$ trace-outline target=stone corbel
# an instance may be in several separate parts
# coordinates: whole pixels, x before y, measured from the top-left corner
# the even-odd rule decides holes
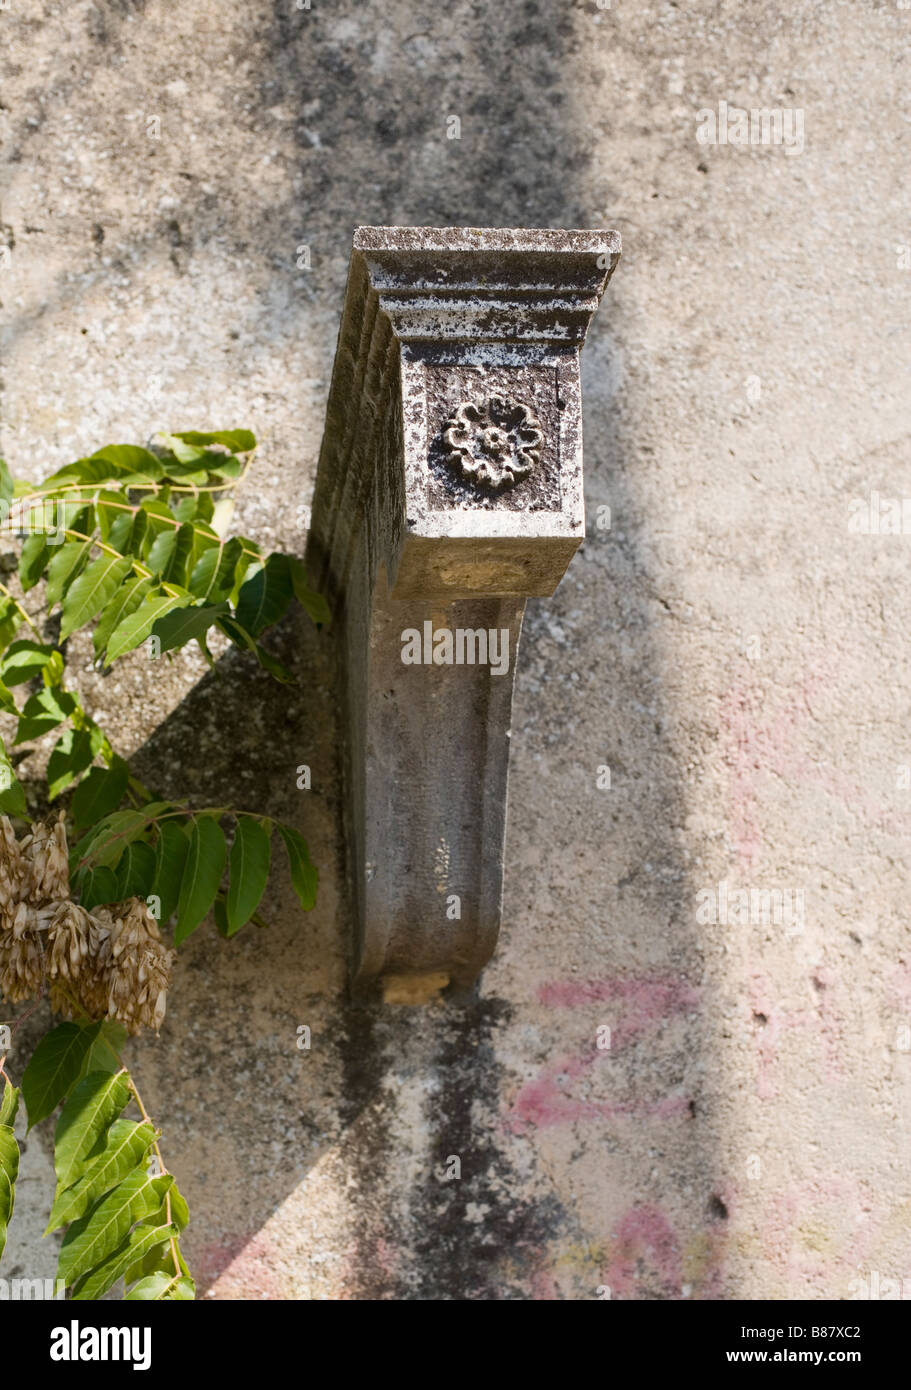
[[[469,988],[495,949],[501,911],[511,705],[518,641],[526,597],[553,594],[584,534],[579,349],[621,251],[617,232],[361,227],[355,236],[314,499],[307,557],[312,580],[329,597],[339,636],[346,834],[355,926],[351,981],[357,993],[381,983],[387,1000],[419,1002],[444,986]]]

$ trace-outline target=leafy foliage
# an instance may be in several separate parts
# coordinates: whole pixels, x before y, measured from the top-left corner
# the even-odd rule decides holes
[[[135,1286],[131,1297],[193,1298],[195,1290],[179,1248],[179,1236],[188,1221],[188,1210],[171,1174],[164,1170],[156,1130],[146,1115],[136,1088],[118,1055],[119,1036],[108,1022],[81,1025],[62,1023],[41,1041],[24,1073],[22,1089],[31,1127],[62,1105],[55,1132],[55,1163],[57,1186],[46,1234],[66,1226],[56,1273],[76,1300],[98,1299],[120,1279]],[[6,1173],[4,1128],[0,1126],[0,1167]],[[141,1118],[128,1120],[122,1114],[134,1102]],[[82,1075],[83,1063],[91,1053],[92,1069]],[[0,1184],[0,1207],[3,1211],[3,1188]]]
[[[70,914],[98,909],[139,899],[180,946],[211,913],[221,935],[230,939],[247,924],[266,925],[260,912],[279,836],[295,895],[304,910],[314,906],[318,876],[301,833],[250,809],[190,806],[185,800],[164,800],[138,780],[66,679],[67,642],[77,633],[90,628],[95,664],[104,669],[148,641],[155,656],[169,655],[195,641],[211,665],[208,637],[214,629],[283,684],[294,678],[263,641],[296,601],[317,625],[330,622],[326,601],[309,587],[301,560],[280,553],[264,554],[252,538],[227,535],[232,489],[244,476],[257,441],[248,430],[158,434],[149,447],[109,445],[58,470],[41,485],[15,480],[0,459],[0,510],[23,540],[16,576],[24,596],[44,585],[43,606],[60,624],[41,624],[6,584],[0,583],[0,712],[17,721],[9,751],[0,740],[0,815],[27,818],[28,801],[15,769],[35,741],[54,736],[47,764],[46,801],[62,799],[72,831],[69,871]],[[59,1023],[38,1044],[20,1082],[29,1128],[59,1112],[54,1143],[57,1185],[46,1233],[65,1228],[58,1272],[74,1299],[99,1298],[123,1278],[127,1299],[177,1301],[194,1298],[194,1286],[178,1244],[189,1215],[184,1199],[161,1161],[159,1137],[119,1056],[127,1031],[110,1017],[82,1017],[94,1005],[76,1003],[73,1021]],[[21,1092],[9,1082],[0,1059],[0,1255],[13,1209],[19,1151],[13,1128]],[[64,983],[56,976],[50,989],[53,1007],[67,1012],[58,995]]]
[[[271,843],[276,829],[286,851],[291,882],[302,909],[310,910],[316,902],[317,874],[304,839],[293,827],[273,823],[269,818],[248,812],[239,814],[229,858],[226,833],[216,813],[222,808],[208,808],[195,812],[178,803],[158,801],[137,808],[111,812],[99,819],[75,846],[70,857],[71,880],[84,907],[133,895],[148,901],[162,925],[174,918],[174,944],[179,945],[197,928],[216,904],[226,910],[215,917],[222,935],[232,937],[248,922],[257,921],[272,862]],[[227,887],[221,887],[226,861],[229,869]]]
[[[16,1181],[18,1175],[19,1151],[13,1128],[18,1106],[19,1091],[4,1077],[4,1091],[0,1107],[0,1256],[5,1248],[8,1225],[13,1213]]]
[[[27,533],[18,574],[25,591],[46,578],[48,607],[60,606],[60,643],[91,623],[96,661],[107,666],[151,637],[163,655],[196,641],[208,657],[207,634],[215,627],[283,683],[293,677],[260,640],[296,599],[317,623],[330,621],[324,599],[308,587],[300,560],[281,554],[264,555],[251,538],[223,536],[215,525],[220,497],[238,481],[256,441],[248,430],[159,434],[152,449],[112,444],[59,470],[39,488],[0,477],[12,497],[13,521]],[[77,831],[84,831],[70,866],[81,902],[88,908],[111,900],[110,893],[156,899],[162,924],[176,912],[175,943],[186,940],[214,906],[222,933],[230,937],[256,916],[270,870],[272,822],[249,812],[238,817],[227,891],[220,887],[227,851],[223,822],[230,808],[194,812],[179,804],[159,802],[135,780],[75,691],[64,686],[65,658],[60,647],[16,633],[25,616],[11,594],[0,595],[0,639],[6,631],[7,644],[0,657],[0,709],[17,717],[14,749],[56,732],[48,767],[48,800],[75,789],[70,810]],[[303,908],[313,906],[317,878],[304,841],[292,827],[280,827],[295,891]],[[0,746],[0,813],[24,815],[25,796],[7,751]],[[38,685],[19,707],[13,691]]]
[[[325,600],[309,588],[300,560],[278,553],[266,556],[252,538],[223,536],[217,524],[218,499],[239,480],[256,441],[250,432],[241,430],[159,435],[152,450],[126,445],[108,446],[59,470],[41,486],[14,484],[10,522],[26,534],[17,574],[26,593],[45,578],[48,609],[60,608],[60,643],[91,623],[96,660],[107,667],[152,637],[159,653],[172,652],[195,640],[208,657],[207,635],[214,627],[283,683],[293,677],[259,639],[284,616],[295,597],[317,623],[329,622]],[[64,663],[59,649],[31,639],[12,640],[26,615],[8,591],[0,599],[0,645],[6,647],[0,662],[0,707],[17,716],[16,746],[60,728],[50,793],[52,799],[81,778],[100,754],[109,762],[113,755],[102,732],[85,712],[77,694],[63,688]],[[14,776],[0,777],[0,810],[20,815],[24,806]],[[43,686],[19,711],[9,690],[39,678]]]

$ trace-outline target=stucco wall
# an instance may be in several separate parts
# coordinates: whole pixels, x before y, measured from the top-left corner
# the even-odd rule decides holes
[[[225,943],[207,926],[183,950],[163,1035],[129,1051],[192,1211],[185,1252],[210,1298],[594,1298],[605,1284],[614,1298],[847,1297],[870,1272],[911,1280],[909,1141],[911,970],[907,941],[909,647],[905,632],[909,537],[850,533],[851,499],[911,496],[908,448],[908,44],[911,10],[894,3],[571,3],[389,3],[183,0],[14,1],[2,10],[3,316],[2,452],[16,472],[37,475],[107,441],[143,441],[155,428],[251,427],[262,441],[256,469],[238,501],[238,524],[266,545],[302,551],[352,230],[357,223],[618,227],[625,251],[583,355],[589,537],[554,599],[529,603],[516,687],[504,924],[499,951],[470,1007],[353,1009],[344,995],[345,905],[339,874],[331,639],[293,618],[279,641],[301,680],[291,698],[232,656],[211,676],[189,656],[152,666],[139,653],[103,680],[90,673],[88,644],[74,651],[91,708],[106,712],[115,741],[164,792],[239,802],[296,820],[322,870],[319,906],[305,919],[276,874],[269,928]],[[4,1273],[51,1274],[54,1252],[39,1242],[53,1178],[40,1132],[30,1139]],[[720,103],[802,112],[803,146],[700,145],[698,111]],[[700,922],[700,902],[720,883],[784,891],[801,914],[772,925]],[[442,1181],[448,1155],[461,1157],[461,1180]],[[297,791],[296,767],[313,767],[313,790]],[[311,1051],[296,1048],[298,1024],[312,1028]]]

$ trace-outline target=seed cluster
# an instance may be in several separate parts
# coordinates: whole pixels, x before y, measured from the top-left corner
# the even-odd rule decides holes
[[[163,945],[157,923],[145,903],[136,897],[88,911],[70,898],[67,843],[63,812],[54,820],[37,824],[19,841],[8,818],[0,816],[0,994],[13,1003],[36,996],[46,978],[52,1007],[66,1018],[116,1019],[135,1035],[145,1026],[158,1032],[163,1021],[175,952]]]

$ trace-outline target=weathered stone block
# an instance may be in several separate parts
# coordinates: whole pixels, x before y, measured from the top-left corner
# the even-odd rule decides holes
[[[500,914],[510,711],[518,640],[525,598],[553,593],[584,534],[579,348],[620,252],[617,233],[491,229],[360,228],[356,233],[316,488],[308,556],[314,580],[331,596],[339,622],[348,731],[345,760],[347,833],[356,921],[353,979],[358,988],[382,978],[388,999],[421,999],[444,983],[469,986],[494,949]]]

